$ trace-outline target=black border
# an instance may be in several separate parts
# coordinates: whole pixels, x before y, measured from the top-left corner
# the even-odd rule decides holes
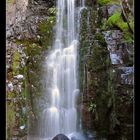
[[[139,76],[140,78],[139,74],[140,76],[140,0],[134,0],[135,4],[134,11],[135,23],[134,21],[135,25],[134,23],[135,31],[134,37],[135,43],[135,61],[134,65],[135,69],[135,78],[134,82],[135,80],[134,85],[135,89],[134,96],[135,97],[134,100],[135,98],[134,103],[134,127],[135,125],[134,130],[134,140],[138,137],[140,137],[139,134],[140,133],[138,128],[139,126],[138,120],[140,120],[140,117],[138,111],[140,111],[140,106],[138,104],[140,101],[140,97],[139,99],[140,91],[139,93],[140,87],[140,81]]]
[[[6,0],[2,0],[0,3],[0,16],[1,14],[0,19],[0,58],[1,56],[0,61],[0,140],[5,140],[6,138],[6,130],[5,132],[6,128],[5,126],[6,124],[6,116],[5,112],[6,106],[5,102],[6,92],[6,83],[5,85],[6,81],[6,44],[5,40],[6,36],[6,15],[5,17],[6,13]]]
[[[6,137],[6,116],[5,112],[6,108],[5,100],[6,96],[6,0],[2,0],[0,3],[0,40],[0,58],[1,56],[0,63],[0,140],[4,140],[6,139],[5,135]],[[138,103],[140,99],[138,96],[139,94],[140,96],[140,92],[138,92],[138,91],[140,87],[140,80],[138,75],[140,74],[140,56],[139,58],[140,52],[140,44],[139,46],[140,40],[140,32],[139,34],[140,28],[140,0],[134,0],[135,2],[134,12],[135,20],[135,57],[135,94],[135,102],[134,107],[135,105],[134,116],[134,123],[135,127],[134,132],[134,139],[136,139],[136,130],[138,130],[138,135],[140,130],[135,128],[140,125],[138,123],[137,121],[140,119],[139,114],[140,113],[135,113],[139,111],[140,111],[139,107],[137,103]],[[136,109],[137,108],[139,109]]]

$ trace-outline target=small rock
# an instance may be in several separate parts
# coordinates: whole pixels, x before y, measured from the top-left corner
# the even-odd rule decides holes
[[[12,82],[11,81],[8,85],[8,90],[12,92],[14,89]]]
[[[19,75],[13,77],[16,78],[19,80],[21,80],[25,77],[24,76],[19,74]]]
[[[14,79],[13,82],[13,83],[15,86],[18,82],[19,81]]]
[[[120,56],[115,53],[110,53],[111,60],[112,64],[122,64],[123,62]]]

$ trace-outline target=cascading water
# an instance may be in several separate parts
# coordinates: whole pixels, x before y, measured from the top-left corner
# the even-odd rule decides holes
[[[43,100],[42,98],[38,99],[38,105],[37,103],[38,108],[43,112],[39,113],[40,119],[37,123],[37,127],[34,123],[35,128],[32,127],[30,133],[29,131],[28,140],[50,140],[58,134],[63,134],[69,137],[70,140],[91,140],[82,131],[82,120],[81,111],[78,107],[77,98],[79,97],[78,66],[78,49],[82,19],[82,14],[84,9],[88,10],[85,6],[85,0],[76,1],[78,2],[80,6],[76,6],[76,2],[75,0],[57,0],[57,17],[55,29],[56,29],[54,42],[53,43],[51,52],[46,56],[45,63],[43,66],[43,71],[44,71],[42,80],[45,87],[44,91],[42,94]]]
[[[49,88],[46,89],[46,95],[49,99],[50,102],[48,107],[43,110],[40,128],[40,133],[41,137],[47,138],[47,140],[51,139],[56,135],[60,133],[62,133],[68,136],[74,132],[77,132],[77,123],[78,125],[77,116],[76,101],[79,92],[77,80],[77,55],[78,39],[77,26],[75,18],[76,14],[75,5],[75,0],[58,0],[57,5],[57,16],[56,33],[55,40],[53,45],[53,49],[49,56],[46,57],[47,79],[47,83],[49,83]]]

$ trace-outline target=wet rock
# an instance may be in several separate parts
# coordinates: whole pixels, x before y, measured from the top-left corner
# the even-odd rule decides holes
[[[121,84],[129,85],[133,85],[134,83],[134,67],[120,67],[119,70],[121,70]]]
[[[123,64],[122,56],[121,53],[116,53],[118,52],[114,53],[110,53],[110,57],[112,62],[112,64]]]
[[[52,140],[69,140],[69,138],[63,134],[59,134],[55,136]]]
[[[133,45],[132,45],[125,43],[124,42],[123,37],[123,33],[118,30],[111,30],[109,31],[103,32],[105,40],[107,44],[107,47],[110,53],[110,55],[111,61],[113,65],[126,64],[129,62],[130,64],[133,60],[133,55],[132,57],[133,51]]]

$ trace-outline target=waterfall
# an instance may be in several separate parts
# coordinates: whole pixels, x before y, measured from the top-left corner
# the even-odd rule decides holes
[[[47,74],[43,76],[47,76],[46,81],[46,82],[49,86],[49,88],[47,87],[45,95],[48,99],[49,100],[49,104],[43,111],[41,117],[40,132],[40,136],[46,138],[48,140],[60,133],[62,133],[68,136],[74,132],[77,132],[78,125],[78,121],[76,104],[76,100],[78,96],[79,92],[77,78],[78,77],[77,68],[78,63],[77,60],[77,51],[78,43],[77,26],[76,15],[78,15],[76,9],[75,4],[75,0],[58,0],[57,5],[57,18],[55,38],[53,45],[52,50],[48,56],[46,58],[46,68]],[[84,1],[81,3],[84,4]]]

